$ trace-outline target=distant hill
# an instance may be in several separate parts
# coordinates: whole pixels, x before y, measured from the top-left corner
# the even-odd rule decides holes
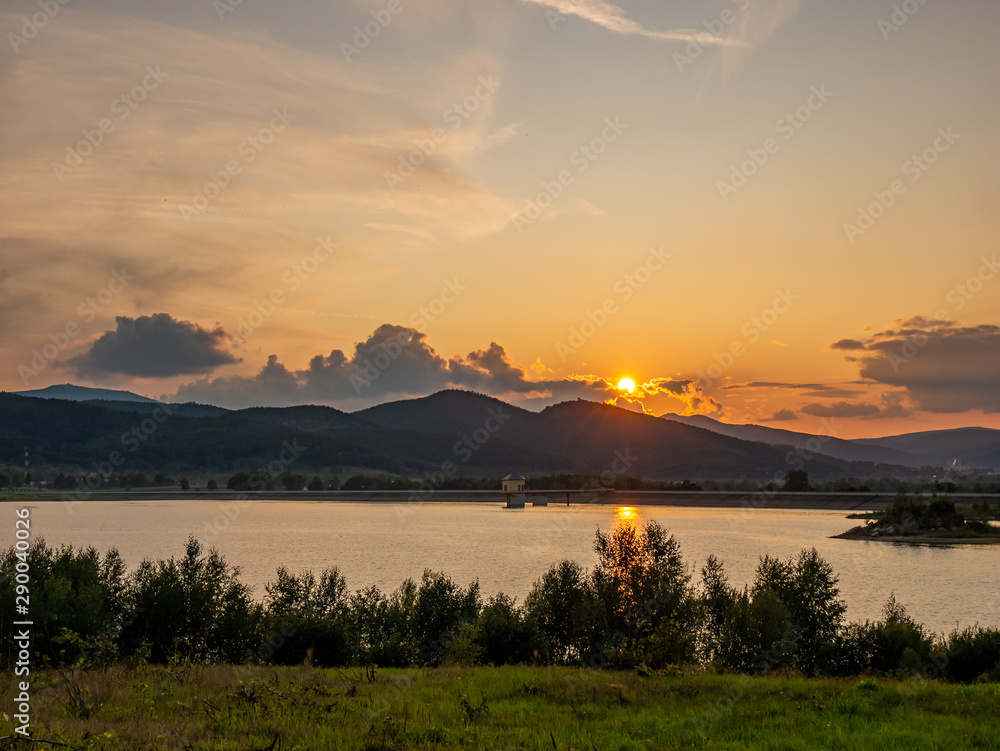
[[[156,420],[157,402],[78,402],[0,394],[0,462],[16,466],[28,445],[35,464],[92,470],[117,452],[124,458],[119,470],[178,472],[207,471],[223,473],[273,466],[290,444],[302,449],[287,470],[323,474],[349,468],[365,468],[421,478],[442,471],[454,476],[498,477],[514,470],[523,474],[626,474],[651,480],[714,479],[779,479],[797,464],[788,458],[788,447],[744,440],[685,424],[583,400],[561,403],[535,414],[481,394],[452,390],[421,398],[390,403],[351,414],[322,405],[225,411],[208,405],[169,405],[173,412],[166,420]],[[807,468],[811,477],[907,476],[913,470],[864,462],[849,462],[821,454],[810,458]]]
[[[497,398],[469,391],[449,389],[425,397],[389,402],[359,411],[355,415],[375,424],[401,430],[413,430],[460,436],[469,434],[482,427],[489,416],[490,410],[500,410],[505,421],[508,415],[515,422],[521,422],[537,414],[508,404]],[[510,426],[509,420],[505,425]]]
[[[847,461],[860,461],[918,467],[928,463],[905,451],[888,446],[876,445],[861,445],[857,442],[828,436],[821,436],[752,424],[734,424],[724,423],[703,415],[689,416],[666,414],[663,419],[703,428],[722,435],[774,445],[780,445],[806,449],[808,443],[815,448],[816,440],[820,441],[819,453]]]
[[[74,401],[85,401],[100,400],[157,403],[157,400],[146,397],[127,391],[76,386],[71,384],[49,386],[42,389],[14,392],[17,396],[21,396]]]
[[[347,436],[339,437],[272,424],[231,413],[202,417],[191,417],[175,414],[160,422],[144,415],[83,403],[0,394],[0,462],[16,466],[25,446],[30,447],[33,464],[93,470],[117,454],[122,458],[115,471],[153,471],[174,472],[204,470],[223,473],[264,468],[283,458],[292,458],[287,449],[288,445],[302,451],[284,468],[295,472],[341,466],[357,466],[397,473],[417,473],[435,469],[434,462],[360,447]]]
[[[93,399],[84,401],[84,403],[103,407],[114,410],[142,414],[149,414],[158,409],[169,410],[170,415],[178,415],[194,417],[210,416],[228,413],[230,410],[212,405],[200,404],[192,402],[175,404],[166,404],[154,401],[118,401]]]
[[[948,467],[954,465],[966,468],[973,467],[1000,469],[1000,430],[974,427],[920,432],[873,439],[858,439],[852,442],[860,445],[887,448],[905,452],[917,458],[921,464]]]
[[[526,447],[535,455],[548,455],[548,460],[566,469],[552,470],[599,474],[622,464],[618,457],[627,450],[637,458],[625,473],[655,479],[714,478],[771,478],[790,469],[783,450],[767,445],[725,436],[710,431],[584,400],[565,402],[536,413],[514,407],[492,397],[458,390],[447,390],[423,398],[387,403],[354,414],[387,427],[472,436],[477,429],[481,434],[490,411],[500,410],[506,421],[483,449],[496,441]],[[810,462],[810,472],[818,476],[833,474],[871,474],[874,464],[849,464],[833,458],[817,457]],[[526,471],[515,464],[507,470]]]

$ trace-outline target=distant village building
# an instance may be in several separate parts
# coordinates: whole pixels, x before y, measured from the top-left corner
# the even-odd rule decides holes
[[[524,477],[516,473],[512,473],[502,478],[502,492],[507,493],[522,493],[525,489],[526,481]]]

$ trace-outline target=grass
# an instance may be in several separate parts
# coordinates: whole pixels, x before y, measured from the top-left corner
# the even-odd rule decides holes
[[[71,674],[69,688],[60,673],[44,672],[34,675],[32,714],[34,737],[58,741],[73,749],[115,750],[190,749],[226,751],[333,749],[457,749],[461,748],[614,751],[685,748],[738,749],[996,749],[996,717],[1000,715],[1000,684],[963,686],[932,682],[723,676],[700,673],[665,677],[565,668],[454,668],[378,671],[223,666],[174,668],[144,666]],[[8,675],[2,686],[4,712],[11,713],[15,678]],[[0,748],[51,748],[44,744],[0,741]],[[12,734],[12,717],[4,716],[2,735]]]

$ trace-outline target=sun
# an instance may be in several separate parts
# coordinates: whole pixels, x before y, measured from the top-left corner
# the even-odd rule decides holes
[[[629,393],[633,393],[635,386],[634,381],[628,378],[622,378],[619,382],[617,386],[618,390],[628,391]]]

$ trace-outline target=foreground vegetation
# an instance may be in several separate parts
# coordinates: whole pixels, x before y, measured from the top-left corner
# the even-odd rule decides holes
[[[993,685],[954,686],[936,682],[726,676],[703,674],[646,675],[575,668],[449,668],[400,670],[324,669],[301,667],[198,666],[182,662],[164,666],[114,667],[104,671],[50,672],[36,676],[34,714],[39,721],[33,737],[56,741],[73,750],[127,751],[196,748],[202,751],[441,749],[637,750],[680,748],[757,749],[995,749],[995,721],[1000,712],[1000,687]],[[4,678],[2,701],[10,707],[14,694],[12,677]],[[3,735],[10,736],[11,723],[3,720]],[[18,748],[17,741],[6,741],[0,747]]]
[[[0,559],[0,663],[9,670],[17,660],[13,620],[15,597],[29,598],[34,667],[106,668],[120,662],[165,664],[180,660],[209,664],[299,665],[305,661],[317,667],[381,666],[403,668],[448,665],[583,665],[590,668],[650,671],[692,669],[715,673],[764,674],[787,669],[806,676],[928,676],[959,683],[1000,680],[1000,629],[977,627],[938,636],[930,634],[891,598],[878,622],[847,623],[834,572],[813,548],[788,561],[762,557],[752,584],[739,590],[729,583],[722,563],[711,555],[694,582],[675,538],[653,521],[639,527],[624,524],[608,534],[596,532],[597,565],[590,572],[566,560],[544,572],[521,605],[502,593],[483,600],[476,582],[461,587],[444,574],[426,571],[419,581],[407,580],[387,595],[374,586],[352,592],[335,566],[318,575],[280,568],[259,602],[232,567],[215,551],[206,553],[192,537],[182,558],[144,562],[129,572],[117,551],[55,549],[36,539],[25,551],[12,547]]]

